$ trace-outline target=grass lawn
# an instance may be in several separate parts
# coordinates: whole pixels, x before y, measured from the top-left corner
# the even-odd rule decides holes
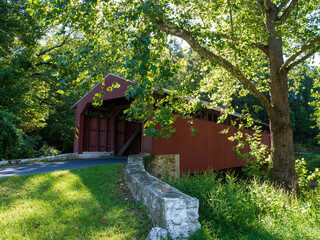
[[[132,199],[124,183],[123,176],[124,164],[116,165],[105,165],[68,171],[61,171],[44,174],[25,176],[15,176],[10,178],[0,179],[0,239],[95,239],[145,239],[152,227],[144,209],[141,205],[137,205]]]

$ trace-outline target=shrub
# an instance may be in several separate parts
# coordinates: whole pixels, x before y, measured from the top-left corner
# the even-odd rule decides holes
[[[262,143],[262,131],[261,126],[250,126],[254,132],[253,134],[244,133],[241,131],[236,132],[233,136],[229,137],[229,140],[233,141],[237,141],[237,146],[233,149],[237,154],[239,159],[248,163],[243,168],[244,173],[248,176],[251,177],[257,176],[266,180],[269,177],[271,157],[271,150],[267,145]],[[244,152],[244,149],[247,144],[249,147],[249,152]],[[243,126],[239,126],[239,129],[243,128]]]
[[[9,159],[31,157],[34,155],[34,148],[36,144],[35,138],[30,137],[26,136],[22,130],[17,126],[16,121],[16,115],[5,110],[0,112],[0,158]]]
[[[37,153],[37,155],[42,157],[43,156],[52,156],[60,154],[61,152],[53,147],[48,145],[45,141],[42,146]]]
[[[314,190],[305,190],[310,194],[298,195],[290,194],[283,190],[274,186],[268,181],[264,181],[259,178],[255,177],[251,179],[239,179],[232,173],[227,173],[225,179],[220,178],[216,173],[210,172],[202,174],[198,174],[191,176],[186,175],[181,179],[169,182],[183,192],[199,199],[199,220],[202,225],[202,229],[196,233],[190,239],[320,239],[320,231],[319,227],[320,213],[320,191],[318,188]]]

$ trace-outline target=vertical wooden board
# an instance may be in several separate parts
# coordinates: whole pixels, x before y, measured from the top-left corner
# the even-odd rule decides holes
[[[142,131],[141,140],[141,152],[144,153],[152,153],[152,145],[153,145],[152,143],[153,139],[150,135],[148,138],[147,136],[143,136],[143,132]]]
[[[125,121],[125,125],[124,129],[125,127],[124,134],[124,145],[127,142],[132,135],[133,133],[132,134],[133,127],[133,123],[128,121]],[[130,155],[131,153],[132,143],[126,150],[124,153],[124,155]]]
[[[131,154],[139,154],[141,151],[141,131],[138,136],[135,139],[132,145],[132,150]],[[140,123],[133,123],[133,132],[135,132],[139,130],[140,128],[141,130],[141,126],[142,124]]]
[[[107,150],[107,119],[105,118],[100,118],[99,121],[100,121],[99,126],[99,151],[101,151],[102,152]]]
[[[90,129],[90,131],[98,131],[99,129],[99,118],[97,117],[92,117],[92,116],[88,119],[90,119],[90,125],[89,123]]]
[[[84,116],[84,128],[83,132],[84,136],[83,137],[83,151],[89,151],[89,126],[90,120],[88,116]]]
[[[210,169],[214,169],[214,157],[215,159],[214,152],[215,151],[214,144],[214,125],[212,124],[210,124],[210,128],[208,140],[208,156],[205,160],[206,164],[205,168],[206,170]],[[212,113],[210,112],[211,115],[212,117]]]
[[[99,118],[97,117],[90,117],[90,121],[89,138],[89,151],[98,151],[99,133]]]
[[[99,118],[100,123],[99,124],[100,131],[105,131],[103,132],[107,131],[107,119],[105,118]]]
[[[128,121],[125,121],[124,128],[125,128],[124,132],[125,138],[125,142],[128,140],[133,133],[133,123]]]
[[[119,120],[117,120],[116,123],[116,140],[115,145],[116,143],[115,149],[116,147],[116,153],[118,153],[124,144],[125,142],[125,121]]]
[[[112,141],[111,136],[112,138],[111,133],[111,120],[109,119],[107,119],[107,151],[109,152],[113,151],[111,149],[111,143]]]
[[[124,132],[123,136],[124,140],[123,145],[127,142],[130,137],[132,133],[131,134],[132,128],[132,123],[127,121],[125,121],[124,126]],[[127,155],[131,154],[130,153],[130,150],[131,146],[128,146],[128,147],[124,153],[122,154]]]

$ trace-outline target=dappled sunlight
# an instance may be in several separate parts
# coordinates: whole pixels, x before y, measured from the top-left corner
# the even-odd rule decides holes
[[[17,199],[17,200],[13,202],[6,206],[2,206],[1,211],[1,217],[5,219],[8,226],[12,224],[16,224],[18,222],[27,222],[29,218],[30,219],[41,219],[43,220],[54,215],[55,210],[53,208],[49,203],[44,200],[34,199]]]
[[[90,205],[93,206],[97,205],[97,203],[92,195],[90,191],[82,182],[82,181],[78,175],[68,172],[68,174],[62,174],[66,171],[58,172],[54,173],[56,174],[50,174],[58,178],[52,186],[52,190],[53,190],[61,195],[61,198],[65,201],[86,201],[90,202]]]
[[[107,166],[69,171],[60,171],[51,173],[36,175],[7,178],[0,181],[0,239],[45,239],[135,239],[142,234],[145,238],[150,227],[145,228],[149,221],[144,213],[138,209],[136,205],[132,202],[121,201],[118,182],[119,177],[118,172],[123,166],[117,165],[111,166]]]

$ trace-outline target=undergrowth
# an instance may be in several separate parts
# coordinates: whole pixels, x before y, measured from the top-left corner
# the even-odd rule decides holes
[[[255,177],[250,180],[237,178],[234,173],[227,173],[226,177],[223,179],[213,172],[207,172],[204,174],[198,174],[191,176],[186,175],[182,178],[177,180],[171,181],[170,184],[187,194],[199,199],[200,204],[199,209],[199,220],[202,226],[201,230],[195,233],[190,239],[270,239],[320,239],[320,230],[319,226],[320,218],[320,192],[318,188],[314,189],[303,189],[304,193],[296,195],[290,194],[277,187],[273,186],[270,182],[261,180]]]

